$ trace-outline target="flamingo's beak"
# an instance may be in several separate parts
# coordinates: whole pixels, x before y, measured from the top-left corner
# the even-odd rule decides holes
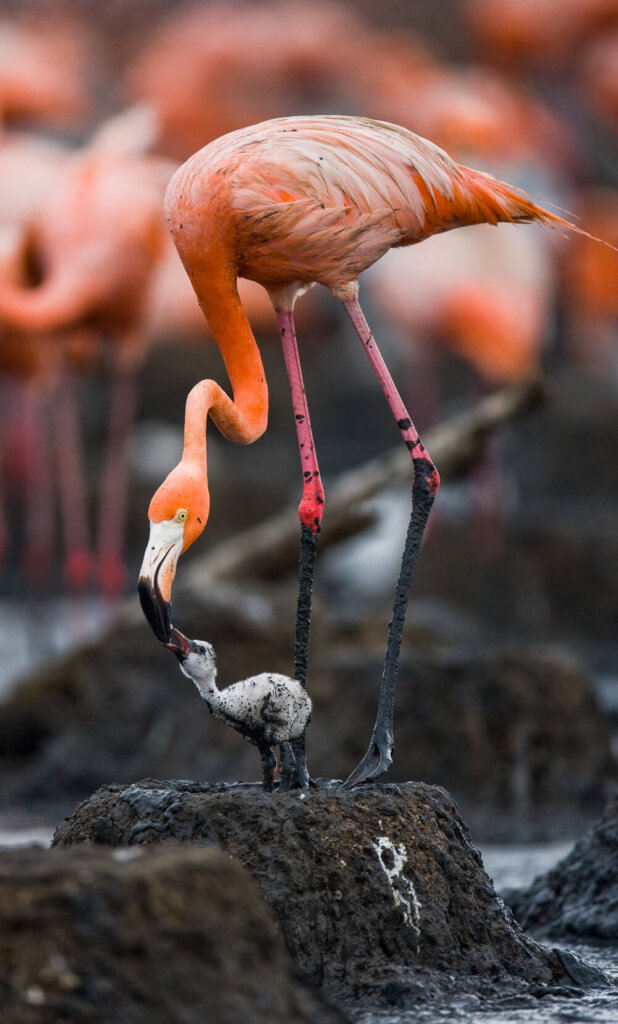
[[[170,620],[171,590],[176,570],[177,561],[183,547],[182,530],[177,523],[170,520],[158,523],[151,523],[149,540],[140,572],[138,583],[138,594],[143,612],[157,638],[165,644],[169,643],[171,626]]]

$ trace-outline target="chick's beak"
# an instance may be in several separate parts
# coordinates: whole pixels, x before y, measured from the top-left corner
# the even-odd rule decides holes
[[[186,636],[172,626],[170,630],[170,638],[165,646],[175,654],[179,661],[183,661],[190,652],[190,643]]]
[[[169,643],[171,626],[170,620],[171,590],[176,570],[177,561],[182,549],[182,537],[175,537],[170,529],[171,523],[151,523],[150,535],[139,576],[138,585],[138,593],[141,606],[145,616],[157,638],[164,643]]]

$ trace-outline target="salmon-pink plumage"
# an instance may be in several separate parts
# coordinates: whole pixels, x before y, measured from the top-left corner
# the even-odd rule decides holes
[[[330,0],[234,0],[211,0],[206,4],[169,4],[169,13],[146,38],[130,65],[127,84],[131,102],[146,102],[155,108],[160,128],[159,143],[164,152],[182,161],[197,149],[229,132],[272,117],[329,107],[333,99],[350,109],[373,85],[386,62],[393,68],[395,44],[382,48],[379,34],[365,24],[359,11]],[[398,46],[403,49],[399,29]]]
[[[173,167],[167,160],[138,153],[143,137],[138,114],[123,114],[105,123],[86,147],[74,154],[56,158],[46,177],[49,183],[43,195],[46,178],[41,174],[38,189],[31,191],[29,215],[22,218],[11,263],[0,260],[0,329],[41,336],[49,346],[50,332],[62,332],[62,354],[71,365],[91,366],[106,339],[113,338],[113,389],[110,404],[109,442],[103,474],[99,554],[101,588],[113,597],[122,593],[124,573],[122,548],[128,473],[128,439],[135,403],[136,371],[146,347],[145,320],[151,285],[168,238],[161,203]],[[27,275],[30,267],[37,269],[34,285]],[[63,504],[74,509],[78,503],[77,499]]]
[[[363,118],[327,116],[274,120],[224,136],[197,153],[176,172],[168,188],[167,203],[173,234],[182,255],[186,233],[202,231],[204,215],[220,210],[222,221],[220,229],[236,235],[237,274],[256,280],[271,290],[292,282],[325,284],[337,295],[391,247],[415,243],[432,234],[465,224],[533,219],[558,224],[560,219],[536,206],[517,190],[484,174],[460,166],[434,144],[398,126]],[[193,224],[181,229],[179,218],[188,205],[195,210]]]

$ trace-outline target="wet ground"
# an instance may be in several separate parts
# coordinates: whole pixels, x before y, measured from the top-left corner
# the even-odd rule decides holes
[[[24,823],[18,824],[0,820],[0,851],[21,848],[33,845],[44,847],[49,847],[55,826],[47,824],[28,824]]]
[[[53,599],[43,598],[33,598],[29,601],[12,598],[0,598],[0,615],[3,625],[0,631],[0,698],[8,693],[25,675],[71,649],[96,637],[117,611],[96,597],[76,598],[54,596]]]
[[[436,1007],[420,1006],[409,1012],[380,1015],[364,1014],[353,1018],[356,1024],[427,1024],[455,1022],[470,1024],[563,1024],[568,1021],[574,1024],[614,1024],[618,1018],[618,989],[597,989],[579,998],[546,997],[542,1000],[529,996],[512,997],[494,1006],[467,998],[458,1003]],[[578,947],[575,951],[608,973],[613,971],[614,979],[618,977],[616,957],[611,962],[606,955],[584,947]]]
[[[499,1004],[466,997],[459,1002],[438,1006],[422,1005],[406,1013],[364,1014],[354,1017],[355,1024],[446,1024],[451,1021],[463,1024],[575,1024],[614,1024],[618,1019],[618,950],[578,945],[560,947],[571,950],[605,972],[616,983],[616,987],[593,990],[576,998],[562,995],[547,996],[541,1000],[529,995],[510,997]],[[494,846],[482,847],[484,864],[498,892],[510,886],[521,887],[527,886],[535,876],[549,869],[567,853],[571,843],[562,842],[524,846]]]

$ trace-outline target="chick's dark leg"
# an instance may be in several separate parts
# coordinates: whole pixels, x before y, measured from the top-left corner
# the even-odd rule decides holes
[[[291,787],[292,782],[296,765],[296,759],[293,750],[292,743],[285,741],[280,744],[281,764],[281,768],[279,788],[280,792],[288,791]]]
[[[273,788],[275,770],[276,766],[276,758],[271,748],[267,743],[257,745],[259,750],[262,763],[263,773],[263,789],[268,792],[272,792]]]

